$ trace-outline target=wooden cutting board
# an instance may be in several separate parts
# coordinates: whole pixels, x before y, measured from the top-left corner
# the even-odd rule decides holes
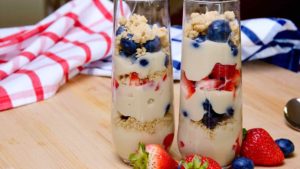
[[[73,79],[66,85],[53,97],[45,101],[29,105],[6,111],[0,113],[0,169],[111,169],[121,169],[130,168],[121,162],[115,154],[111,143],[112,139],[110,126],[111,91],[109,78],[97,77],[80,75]],[[258,127],[262,127],[269,131],[274,138],[278,138],[282,137],[291,139],[295,143],[296,151],[293,157],[285,160],[285,164],[275,168],[288,169],[300,169],[300,133],[289,128],[285,123],[282,110],[286,102],[293,97],[300,97],[300,75],[288,71],[283,69],[260,62],[251,62],[244,66],[243,73],[243,100],[244,126],[247,128]],[[179,84],[175,83],[175,101],[176,115],[178,115]],[[172,147],[172,153],[175,157],[179,158],[178,150],[175,141]]]

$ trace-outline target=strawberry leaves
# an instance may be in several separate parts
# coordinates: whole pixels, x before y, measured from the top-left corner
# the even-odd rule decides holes
[[[208,167],[208,162],[206,161],[202,164],[200,159],[196,156],[194,156],[191,162],[188,162],[182,161],[181,164],[184,168],[185,169],[207,169]]]
[[[132,165],[134,169],[147,169],[148,158],[149,154],[150,153],[146,152],[145,145],[141,143],[140,142],[139,147],[137,153],[134,153],[129,156],[129,160],[131,165]]]

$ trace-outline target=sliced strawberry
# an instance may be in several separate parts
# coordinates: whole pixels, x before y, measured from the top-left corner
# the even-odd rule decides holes
[[[139,85],[143,85],[148,83],[149,81],[149,79],[147,78],[145,79],[140,79],[139,81]]]
[[[134,72],[133,72],[129,74],[130,78],[130,80],[129,85],[136,86],[140,86],[148,83],[149,81],[149,79],[148,78],[142,79],[140,79],[138,73]]]
[[[182,141],[179,142],[179,147],[182,148],[185,146],[184,142]]]
[[[280,165],[283,163],[284,157],[283,153],[270,135],[267,131],[261,128],[254,128],[249,130],[248,130],[242,144],[241,155],[250,159],[254,162],[255,165],[274,166]]]
[[[160,85],[158,83],[155,89],[155,91],[158,91],[160,89]]]
[[[238,156],[240,152],[241,148],[241,145],[239,139],[240,141],[240,136],[242,135],[239,135],[237,139],[236,138],[235,143],[232,147],[232,148],[235,152],[235,156]]]
[[[227,81],[222,88],[218,89],[221,90],[230,91],[234,91],[235,89],[235,84],[231,81]]]
[[[217,63],[214,67],[212,71],[209,75],[198,82],[197,81],[197,85],[200,89],[205,90],[217,90],[234,91],[234,93],[238,85],[240,80],[240,71],[235,68],[237,66],[235,65],[223,65],[219,63]]]
[[[130,74],[130,79],[134,81],[139,79],[138,74],[139,73],[133,72],[131,73]]]
[[[119,85],[118,81],[115,79],[113,79],[113,87],[116,89],[118,89]]]
[[[188,80],[184,71],[183,70],[181,81],[182,79],[182,84],[184,88],[188,94],[187,93],[186,99],[190,98],[195,92],[195,82],[193,81]]]
[[[237,87],[240,82],[241,78],[241,74],[240,70],[236,70],[232,78],[232,81]]]
[[[236,92],[235,91],[238,86],[240,82],[241,77],[240,75],[240,71],[238,70],[236,70],[234,75],[232,76],[230,80],[226,81],[224,88],[222,90],[228,91],[232,91]]]
[[[181,169],[221,169],[221,167],[217,162],[212,159],[211,158],[198,155],[188,155],[187,157],[186,155],[185,161],[180,161]]]
[[[130,75],[130,85],[133,85],[138,86],[139,84],[139,80],[138,73],[134,72],[130,73],[129,77]]]
[[[170,147],[173,141],[174,135],[174,133],[171,133],[169,134],[164,138],[163,143],[165,150],[168,150]]]
[[[167,77],[167,72],[163,77],[163,81],[165,81]]]
[[[150,144],[146,146],[143,144],[139,144],[139,147],[137,153],[131,154],[129,158],[130,162],[134,169],[177,169],[178,164],[177,163],[164,149],[162,146],[154,144]]]
[[[213,79],[228,79],[232,77],[235,73],[236,67],[235,69],[236,65],[223,65],[219,63],[216,63],[209,77]]]
[[[197,83],[197,87],[198,87],[202,90],[213,90],[221,88],[219,87],[222,86],[223,82],[219,80],[214,79],[211,79],[207,80],[202,80]]]

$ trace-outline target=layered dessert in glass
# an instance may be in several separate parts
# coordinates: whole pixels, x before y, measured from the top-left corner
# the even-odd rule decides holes
[[[191,154],[198,154],[210,157],[216,160],[220,165],[225,166],[229,165],[234,158],[239,152],[242,139],[242,116],[241,83],[241,58],[240,35],[237,1],[209,1],[185,0],[185,9],[182,60],[182,66],[180,100],[180,112],[178,134],[178,143],[180,152],[184,156]]]
[[[112,91],[113,95],[112,114],[113,139],[116,150],[120,157],[126,162],[130,154],[136,151],[140,142],[146,144],[162,144],[167,150],[172,142],[174,134],[173,107],[173,88],[172,67],[170,51],[170,45],[168,24],[161,24],[165,22],[155,22],[158,20],[167,20],[156,15],[155,19],[150,15],[149,11],[145,14],[132,13],[128,16],[121,16],[116,19],[115,26],[115,37],[114,44],[115,46],[113,58],[113,83]],[[143,3],[139,1],[138,5],[140,8],[135,8],[138,12]],[[167,2],[162,1],[158,1],[161,6]],[[132,5],[128,1],[129,6]]]

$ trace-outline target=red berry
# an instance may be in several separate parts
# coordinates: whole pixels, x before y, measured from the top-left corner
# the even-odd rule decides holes
[[[163,77],[163,81],[165,81],[167,77],[167,75],[166,73]]]
[[[198,87],[202,90],[217,90],[234,91],[234,93],[236,89],[239,84],[240,80],[240,71],[236,69],[236,65],[223,65],[219,63],[216,63],[212,71],[209,75],[198,82],[197,83],[197,87]]]
[[[202,90],[213,90],[217,89],[218,90],[223,84],[223,82],[219,80],[213,79],[209,79],[207,80],[202,80],[197,83],[197,87],[198,87]]]
[[[139,73],[133,72],[129,74],[130,80],[129,85],[138,86],[144,85],[145,84],[149,82],[149,79],[148,78],[142,79],[140,79],[138,74]]]
[[[179,145],[180,143],[179,147],[182,148],[186,145],[183,143],[185,142],[181,141],[180,141]]]
[[[160,89],[160,85],[158,83],[155,89],[155,91],[158,91]]]
[[[113,86],[116,90],[119,86],[119,84],[117,80],[115,79],[113,79]]]
[[[193,81],[188,80],[184,71],[183,70],[182,77],[182,87],[186,90],[187,96],[186,94],[186,99],[190,98],[195,92],[195,82]]]
[[[164,138],[163,143],[165,150],[168,150],[171,145],[173,141],[174,135],[174,133],[171,133],[169,134]]]
[[[208,157],[197,155],[187,155],[184,162],[183,160],[181,163],[181,169],[204,169],[202,168],[209,169],[221,169],[221,166],[214,160]]]
[[[230,79],[235,73],[236,67],[235,69],[236,65],[223,65],[219,63],[216,63],[209,77],[213,78],[214,79]]]
[[[284,156],[282,152],[273,139],[267,131],[261,128],[255,128],[248,130],[248,131],[244,140],[242,144],[241,155],[250,159],[254,162],[255,165],[274,166],[282,164],[284,159]]]
[[[239,135],[235,141],[235,143],[232,148],[235,152],[235,156],[238,156],[240,152],[241,148],[240,139],[241,135]]]
[[[154,144],[150,144],[146,146],[143,144],[139,144],[139,147],[137,152],[133,154],[130,155],[129,159],[132,166],[136,169],[177,169],[178,164],[177,163],[164,149],[162,146]]]

